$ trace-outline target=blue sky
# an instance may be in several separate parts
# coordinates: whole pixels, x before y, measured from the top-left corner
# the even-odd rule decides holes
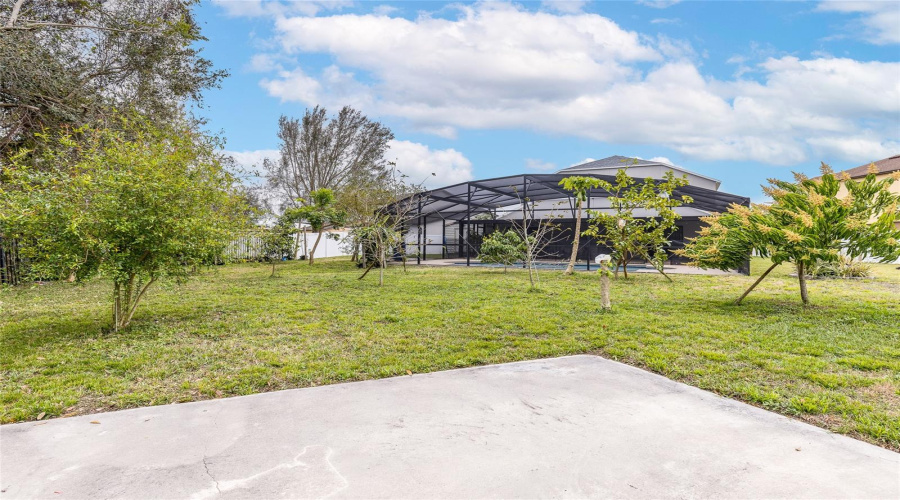
[[[212,129],[223,132],[235,157],[247,166],[276,153],[278,116],[301,116],[306,108],[321,104],[334,111],[347,103],[391,127],[396,137],[388,156],[415,180],[435,171],[431,186],[524,172],[549,172],[589,159],[619,154],[662,159],[723,181],[722,190],[761,199],[760,184],[770,177],[789,178],[792,170],[815,174],[821,160],[841,169],[900,153],[900,2],[491,2],[467,3],[417,2],[270,2],[225,0],[202,4],[197,14],[209,41],[203,44],[205,56],[232,73],[220,89],[207,92],[204,111]]]

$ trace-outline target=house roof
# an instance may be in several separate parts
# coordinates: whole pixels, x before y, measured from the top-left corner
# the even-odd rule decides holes
[[[677,174],[687,175],[693,184],[702,184],[706,187],[717,189],[720,185],[720,181],[662,161],[641,159],[615,155],[606,158],[568,167],[557,172],[559,174],[584,174],[613,175],[620,169],[627,168],[633,173],[631,177],[657,177],[661,171],[670,170]]]
[[[874,162],[872,162],[878,170],[878,174],[885,174],[900,171],[900,153]],[[865,177],[868,173],[871,163],[868,163],[845,171],[852,178],[858,178]]]

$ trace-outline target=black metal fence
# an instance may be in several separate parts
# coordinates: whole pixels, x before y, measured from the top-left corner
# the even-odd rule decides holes
[[[18,246],[17,241],[0,237],[0,284],[14,285],[18,285],[22,279],[23,269],[23,263],[19,255]]]

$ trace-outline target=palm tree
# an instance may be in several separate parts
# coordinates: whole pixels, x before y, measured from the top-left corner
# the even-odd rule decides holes
[[[573,176],[562,179],[558,184],[565,189],[572,192],[575,199],[577,211],[577,216],[575,222],[575,231],[573,245],[570,260],[564,274],[568,275],[573,273],[578,251],[581,233],[582,210],[583,202],[587,200],[590,190],[597,187],[601,180],[592,177],[578,176]]]

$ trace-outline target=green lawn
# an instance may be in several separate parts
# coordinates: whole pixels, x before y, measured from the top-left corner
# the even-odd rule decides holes
[[[579,353],[596,353],[900,451],[900,272],[893,266],[876,266],[877,281],[822,280],[810,282],[812,307],[800,306],[798,288],[787,267],[777,270],[739,307],[730,302],[754,279],[741,276],[674,276],[674,284],[655,274],[640,274],[613,284],[613,314],[599,312],[597,274],[581,273],[566,278],[557,271],[542,271],[543,290],[529,293],[526,275],[520,270],[417,267],[388,269],[385,288],[378,289],[374,275],[358,282],[358,271],[347,260],[323,260],[310,267],[304,261],[283,264],[277,278],[269,278],[269,266],[254,264],[227,266],[205,272],[185,285],[162,284],[149,292],[130,330],[117,334],[102,333],[109,321],[111,288],[105,281],[79,285],[57,283],[0,291],[0,327],[2,374],[0,385],[0,420],[12,422],[125,408],[196,400],[452,368]],[[755,276],[765,267],[764,261],[753,262]]]

